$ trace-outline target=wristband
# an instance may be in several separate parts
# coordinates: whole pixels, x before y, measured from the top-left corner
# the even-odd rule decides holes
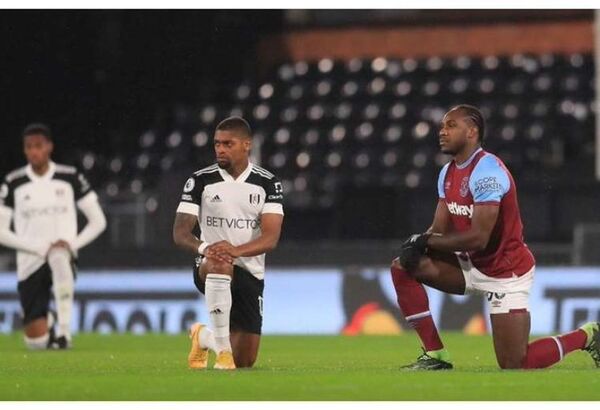
[[[204,256],[204,252],[208,246],[212,245],[211,244],[207,242],[203,242],[199,245],[198,250],[198,254]]]

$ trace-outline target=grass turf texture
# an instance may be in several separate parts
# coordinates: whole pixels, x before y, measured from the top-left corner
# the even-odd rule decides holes
[[[552,369],[533,371],[500,371],[496,365],[490,337],[448,333],[443,336],[453,358],[455,370],[443,372],[408,372],[399,370],[399,366],[414,361],[420,351],[414,333],[401,336],[378,337],[306,336],[263,336],[259,359],[254,369],[229,372],[188,370],[186,359],[189,345],[187,336],[146,335],[142,336],[85,334],[75,336],[75,350],[31,352],[24,349],[21,334],[0,336],[0,400],[600,400],[600,371],[585,352],[575,352]]]

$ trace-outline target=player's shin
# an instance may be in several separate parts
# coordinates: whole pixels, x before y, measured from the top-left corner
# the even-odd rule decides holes
[[[406,271],[396,267],[391,267],[391,273],[393,282],[397,296],[397,300],[401,310],[409,324],[416,330],[423,344],[424,348],[427,352],[434,352],[442,350],[444,348],[430,313],[428,297],[423,285],[418,282]]]
[[[231,351],[230,336],[230,315],[232,303],[231,286],[231,278],[227,275],[209,273],[206,277],[205,286],[205,297],[210,319],[214,334],[215,346],[215,350],[219,352],[224,351]]]
[[[48,260],[52,273],[53,290],[55,299],[57,318],[57,323],[56,336],[60,337],[64,336],[69,342],[71,337],[70,331],[74,293],[74,276],[71,261],[71,256],[69,251],[64,248],[53,248],[49,253]]]
[[[566,334],[553,337],[548,337],[536,340],[528,345],[527,354],[522,363],[522,368],[526,369],[547,368],[560,361],[569,353],[576,350],[580,350],[585,348],[587,337],[585,331],[581,329],[576,330]]]

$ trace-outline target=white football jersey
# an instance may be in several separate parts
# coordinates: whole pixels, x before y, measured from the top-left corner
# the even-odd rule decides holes
[[[201,238],[203,242],[213,243],[225,240],[236,246],[249,242],[259,237],[261,233],[260,222],[261,215],[267,213],[283,214],[283,191],[281,183],[272,173],[256,165],[250,163],[246,170],[235,181],[232,176],[216,164],[196,172],[186,181],[180,203],[176,212],[191,214],[197,216],[201,232]],[[251,257],[241,257],[236,259],[235,264],[245,269],[259,279],[263,279],[265,270],[265,253]]]
[[[42,176],[36,175],[30,165],[15,170],[6,176],[0,190],[0,207],[7,208],[12,214],[15,234],[31,243],[44,247],[60,239],[72,242],[76,237],[78,232],[76,203],[81,200],[88,199],[90,195],[96,196],[85,177],[75,167],[57,164],[51,161],[48,171]],[[17,266],[18,280],[23,281],[43,265],[47,261],[38,255],[23,251],[17,251]]]

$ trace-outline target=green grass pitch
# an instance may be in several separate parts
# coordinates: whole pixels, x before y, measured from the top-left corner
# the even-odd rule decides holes
[[[500,371],[496,365],[490,337],[447,333],[442,336],[453,357],[456,370],[444,372],[407,372],[398,370],[400,365],[413,361],[420,352],[414,333],[401,336],[374,337],[312,336],[263,336],[259,359],[254,369],[229,372],[188,370],[186,360],[188,348],[187,336],[145,335],[104,335],[84,334],[75,336],[75,350],[30,352],[23,347],[21,333],[0,337],[0,400],[284,400],[600,400],[600,371],[585,352],[575,352],[552,369],[533,371]]]

